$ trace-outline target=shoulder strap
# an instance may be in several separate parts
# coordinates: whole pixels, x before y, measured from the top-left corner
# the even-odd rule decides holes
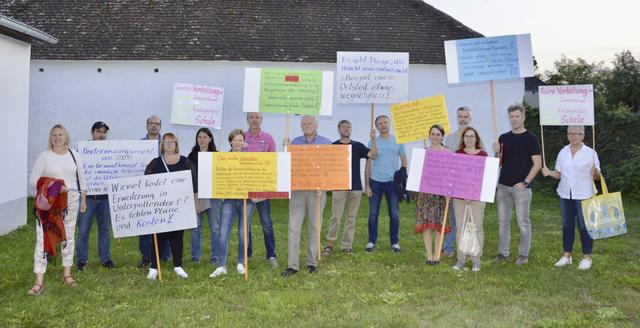
[[[78,172],[79,168],[76,161],[75,157],[71,149],[69,149],[69,152],[73,160],[75,165],[76,165],[76,179],[78,192],[82,192],[81,191],[79,180],[79,177]]]
[[[165,161],[163,156],[161,155],[160,157],[165,168],[168,174],[170,171]]]

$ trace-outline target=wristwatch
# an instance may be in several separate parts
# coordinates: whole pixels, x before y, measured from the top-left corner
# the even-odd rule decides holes
[[[525,186],[526,187],[528,188],[530,185],[530,183],[525,180],[526,181],[522,181],[522,182]]]

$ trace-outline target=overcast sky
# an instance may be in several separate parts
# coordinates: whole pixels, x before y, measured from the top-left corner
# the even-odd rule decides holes
[[[562,53],[572,59],[580,57],[590,62],[603,60],[608,67],[616,54],[624,50],[631,50],[637,60],[640,56],[640,0],[609,0],[605,1],[585,0],[535,0],[424,0],[429,4],[451,16],[472,29],[487,36],[531,33],[533,54],[537,59],[541,74],[553,68],[553,62],[561,58]]]

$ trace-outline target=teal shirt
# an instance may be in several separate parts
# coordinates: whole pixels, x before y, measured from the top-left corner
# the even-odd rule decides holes
[[[404,144],[396,144],[396,139],[394,135],[390,135],[390,137],[385,139],[380,138],[380,136],[376,137],[377,152],[377,156],[375,160],[373,160],[370,178],[378,182],[386,182],[393,181],[394,174],[400,167],[400,162],[399,160],[400,156],[405,155]],[[367,145],[371,148],[371,142]]]

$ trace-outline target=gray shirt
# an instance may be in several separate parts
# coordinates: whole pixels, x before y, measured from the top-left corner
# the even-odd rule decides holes
[[[450,133],[445,136],[445,147],[450,150],[455,152],[458,148],[460,141],[460,136],[459,132],[462,132],[457,130]]]

